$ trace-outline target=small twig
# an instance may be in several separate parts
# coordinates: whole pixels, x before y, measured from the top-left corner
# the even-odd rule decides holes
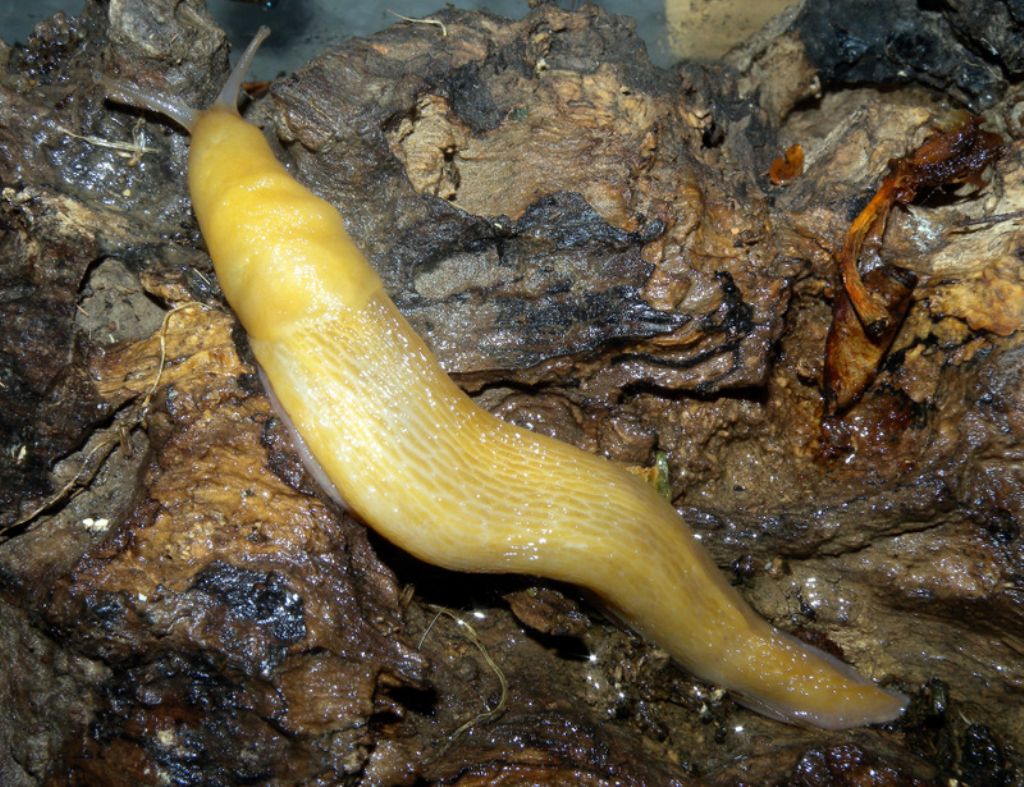
[[[421,649],[427,637],[434,626],[441,616],[443,614],[439,611],[437,611],[434,617],[428,625],[421,636],[421,637],[417,644],[417,650]]]
[[[60,125],[56,125],[57,130],[71,137],[88,143],[93,145],[139,156],[145,153],[152,152],[157,152],[157,148],[150,148],[142,145],[136,141],[130,142],[111,141],[98,137],[90,135],[80,135]]]
[[[191,307],[197,307],[204,310],[208,308],[205,304],[197,301],[190,301],[174,307],[164,315],[159,334],[160,357],[157,371],[152,384],[142,401],[140,409],[139,422],[144,417],[148,409],[152,396],[158,388],[166,363],[166,337],[167,329],[171,316],[182,310]]]
[[[455,731],[450,734],[447,741],[434,756],[440,756],[464,733],[473,727],[499,717],[506,709],[509,694],[507,681],[503,672],[495,662],[471,625],[447,608],[437,605],[426,605],[430,609],[437,613],[422,636],[419,644],[422,645],[428,633],[442,615],[452,619],[463,631],[464,635],[478,650],[489,668],[493,671],[499,682],[501,691],[499,700],[495,705],[460,725]]]
[[[448,31],[446,25],[440,20],[432,18],[414,18],[406,16],[387,8],[387,12],[403,21],[410,23],[430,25],[439,27],[443,38],[448,38]]]
[[[958,223],[962,226],[970,226],[994,223],[1024,218],[1024,210],[1017,211],[965,219]]]
[[[29,513],[8,526],[0,526],[0,535],[9,530],[28,524],[53,506],[70,498],[94,479],[103,463],[117,444],[127,448],[127,432],[136,427],[146,416],[152,397],[159,385],[166,363],[166,333],[171,316],[181,310],[191,307],[208,308],[204,303],[191,301],[172,308],[164,316],[159,333],[160,357],[154,380],[143,398],[120,423],[108,430],[103,439],[90,449],[82,461],[81,465],[68,482]],[[92,459],[106,449],[94,464]]]
[[[106,436],[92,448],[82,461],[81,466],[68,482],[63,485],[60,489],[32,511],[9,525],[0,528],[0,534],[29,523],[46,510],[72,496],[75,491],[82,486],[91,482],[98,472],[104,461],[111,452],[114,446],[121,442],[116,430]],[[95,464],[91,464],[94,457],[101,451],[105,451]]]

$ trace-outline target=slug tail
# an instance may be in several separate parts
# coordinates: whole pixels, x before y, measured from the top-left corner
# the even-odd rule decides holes
[[[256,53],[263,42],[271,34],[268,26],[261,26],[241,56],[224,85],[218,97],[214,103],[214,106],[228,109],[237,113],[238,96]]]
[[[739,703],[768,717],[800,726],[839,730],[893,721],[903,713],[910,699],[901,693],[881,687],[832,655],[779,630],[773,628],[764,654],[771,657],[767,664],[762,660],[760,674],[772,678],[759,686],[737,686],[734,695]],[[772,674],[781,664],[780,674]]]

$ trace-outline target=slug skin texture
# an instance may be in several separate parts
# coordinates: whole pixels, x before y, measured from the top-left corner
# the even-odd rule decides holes
[[[631,626],[696,675],[734,691],[739,700],[765,714],[789,722],[836,729],[892,720],[903,711],[905,697],[882,689],[832,657],[776,630],[759,617],[727,582],[669,503],[647,484],[605,460],[555,440],[507,424],[475,405],[450,379],[386,294],[379,278],[348,236],[338,211],[293,179],[276,159],[260,131],[239,117],[231,87],[241,79],[237,69],[217,106],[191,116],[192,143],[188,177],[194,209],[225,296],[248,333],[254,353],[283,411],[349,508],[385,538],[425,561],[459,571],[524,573],[569,582],[594,592]],[[131,97],[144,102],[148,97],[135,89]]]

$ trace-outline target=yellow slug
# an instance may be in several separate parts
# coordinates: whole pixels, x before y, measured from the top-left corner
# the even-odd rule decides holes
[[[338,211],[293,179],[276,159],[259,129],[241,119],[236,106],[241,80],[267,30],[263,28],[250,45],[212,108],[199,112],[138,88],[115,86],[112,96],[169,115],[192,133],[188,180],[194,209],[225,296],[246,329],[255,356],[278,401],[319,466],[346,504],[378,533],[419,558],[456,571],[525,573],[572,583],[593,591],[627,623],[696,675],[733,691],[740,701],[776,719],[828,728],[844,728],[892,720],[902,712],[906,698],[881,688],[832,657],[777,630],[761,619],[726,581],[669,502],[648,485],[605,460],[568,445],[503,422],[474,404],[450,379],[386,294],[380,280],[348,235]]]

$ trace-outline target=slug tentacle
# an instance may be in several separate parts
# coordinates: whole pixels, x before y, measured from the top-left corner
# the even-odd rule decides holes
[[[237,104],[242,85],[249,70],[256,53],[263,42],[270,34],[270,29],[266,26],[261,26],[242,54],[222,88],[222,89],[213,105],[232,110],[237,113]]]
[[[186,130],[192,132],[200,113],[194,108],[189,106],[176,97],[149,90],[141,86],[104,76],[100,81],[104,88],[106,97],[110,100],[131,107],[146,109],[170,119]]]
[[[346,232],[339,212],[293,179],[275,157],[262,133],[239,117],[234,102],[245,70],[266,31],[260,30],[213,107],[193,119],[188,179],[193,206],[225,296],[246,329],[254,354],[278,402],[340,498],[371,527],[416,557],[454,570],[527,573],[573,583],[593,591],[628,623],[697,675],[736,692],[741,700],[773,718],[836,729],[891,720],[901,713],[907,698],[883,689],[827,654],[776,630],[756,614],[724,578],[672,506],[649,485],[606,460],[550,438],[507,424],[477,406],[448,376],[384,291],[381,281]]]
[[[129,106],[147,109],[170,119],[192,134],[199,118],[202,113],[174,96],[148,89],[141,86],[104,76],[101,81],[108,99]],[[270,34],[270,28],[261,26],[233,69],[211,108],[220,108],[238,115],[238,99],[245,77],[260,46]]]

